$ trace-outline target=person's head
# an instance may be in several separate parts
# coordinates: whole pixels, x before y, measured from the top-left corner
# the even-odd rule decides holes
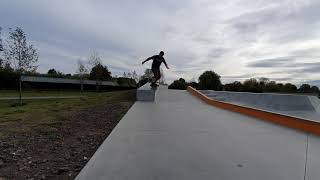
[[[162,56],[164,56],[164,52],[162,51],[160,51],[159,55]]]

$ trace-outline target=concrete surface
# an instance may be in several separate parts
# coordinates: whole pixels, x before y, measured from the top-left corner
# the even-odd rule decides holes
[[[307,168],[307,174],[306,179],[309,180],[313,180],[320,179],[320,175],[319,177],[320,171],[319,173],[320,167],[320,138],[316,136],[312,136],[310,135],[308,139],[308,149]]]
[[[157,87],[152,88],[150,85],[150,83],[148,83],[146,84],[141,87],[137,89],[137,100],[140,101],[155,101],[156,97],[156,93]]]
[[[238,92],[216,91],[206,90],[201,92],[210,98],[221,101],[248,107],[264,110],[283,114],[297,117],[307,119],[313,121],[320,122],[320,99],[314,96],[300,95],[281,94],[267,93],[258,93]]]
[[[319,137],[309,138],[310,144],[309,150],[307,151],[307,135],[304,133],[217,108],[208,105],[185,91],[168,90],[164,87],[159,87],[157,102],[136,102],[108,137],[76,178],[78,180],[106,180],[130,180],[156,180],[160,179],[173,180],[215,179],[222,180],[302,180],[306,177],[310,180],[320,180],[319,164],[320,159],[320,144]],[[312,156],[306,157],[308,151]],[[307,158],[309,163],[305,166]]]

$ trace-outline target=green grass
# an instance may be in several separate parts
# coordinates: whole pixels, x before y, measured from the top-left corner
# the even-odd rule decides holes
[[[22,132],[29,132],[34,130],[38,128],[42,128],[46,132],[54,131],[53,126],[50,126],[61,123],[65,120],[65,115],[70,112],[75,111],[79,109],[96,105],[107,102],[109,103],[113,103],[125,101],[134,101],[134,90],[129,91],[120,91],[110,92],[96,93],[92,92],[90,93],[86,93],[86,97],[69,99],[58,99],[36,100],[23,100],[24,105],[19,107],[17,100],[12,100],[0,101],[0,136],[1,136],[7,133]],[[121,113],[119,113],[119,117],[126,113],[121,111]],[[29,94],[36,93],[33,92]],[[47,96],[48,94],[44,95]]]

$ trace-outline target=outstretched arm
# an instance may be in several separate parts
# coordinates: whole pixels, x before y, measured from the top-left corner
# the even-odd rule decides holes
[[[163,62],[168,70],[169,69],[170,69],[167,64],[165,60]]]
[[[152,57],[154,56],[150,57],[143,61],[142,64],[143,64],[148,61],[154,58]]]

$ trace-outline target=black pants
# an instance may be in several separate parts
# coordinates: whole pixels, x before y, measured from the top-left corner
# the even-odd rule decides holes
[[[153,83],[156,83],[161,77],[160,69],[158,68],[152,68],[152,71],[154,75]]]

